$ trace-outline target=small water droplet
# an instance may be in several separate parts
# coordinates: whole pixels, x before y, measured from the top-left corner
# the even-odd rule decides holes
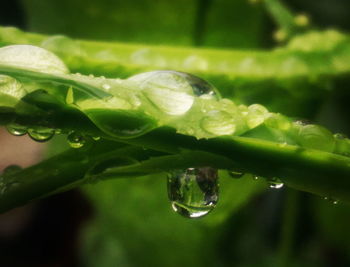
[[[15,124],[10,124],[12,125],[8,125],[7,128],[8,132],[13,135],[18,136],[22,136],[26,134],[27,132],[27,127],[21,125]]]
[[[284,185],[284,183],[278,178],[269,178],[271,179],[267,179],[268,184],[271,189],[281,189]]]
[[[92,138],[94,141],[98,141],[102,138],[99,136],[92,136]]]
[[[168,176],[168,195],[170,202],[171,200],[173,210],[185,217],[190,218],[196,218],[201,217],[209,213],[215,206],[218,200],[218,174],[217,170],[210,167],[202,167],[200,168],[190,168],[183,170],[173,170]]]
[[[329,197],[325,196],[327,197],[323,197],[323,199],[329,202],[334,205],[338,204],[339,202],[339,200],[337,199],[332,198],[334,197]]]
[[[243,172],[235,171],[228,171],[229,176],[236,179],[242,178],[244,175],[244,173]]]
[[[83,147],[86,142],[84,136],[76,132],[71,132],[67,137],[68,144],[73,148],[79,148]]]
[[[260,176],[256,175],[253,175],[253,180],[257,180],[260,179]]]
[[[29,128],[28,130],[28,134],[34,141],[41,142],[45,142],[51,139],[55,134],[55,130],[50,128],[42,127],[38,127],[34,128]]]

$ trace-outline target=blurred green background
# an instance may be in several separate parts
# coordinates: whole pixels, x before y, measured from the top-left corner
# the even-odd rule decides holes
[[[286,189],[277,190],[267,189],[266,183],[260,179],[255,182],[249,174],[240,179],[232,179],[223,170],[220,174],[220,199],[216,209],[206,217],[195,220],[186,219],[173,212],[167,199],[165,174],[135,179],[110,180],[58,195],[28,206],[30,219],[25,225],[9,236],[0,233],[0,244],[1,266],[131,266],[284,266],[350,266],[350,232],[347,227],[350,222],[350,208],[342,203],[335,205],[317,197]],[[237,0],[137,0],[133,1],[109,0],[25,0],[19,1],[3,0],[0,12],[0,25],[16,26],[24,30],[48,34],[63,34],[73,38],[157,44],[196,46],[236,49],[268,49],[276,45],[272,37],[277,28],[259,1]],[[284,2],[295,11],[310,15],[314,24],[320,27],[332,27],[345,31],[350,29],[350,2],[346,0],[324,0],[312,1],[290,0]],[[4,214],[0,219],[0,229],[2,220],[19,221],[22,217]],[[321,109],[318,113],[325,117],[324,122],[332,121],[328,126],[332,128],[333,118],[327,118]],[[51,151],[56,151],[57,146],[52,145]]]

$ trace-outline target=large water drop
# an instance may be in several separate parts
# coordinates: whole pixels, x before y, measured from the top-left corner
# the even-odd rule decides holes
[[[184,170],[175,170],[170,173],[168,177],[168,196],[174,211],[187,218],[196,218],[201,217],[209,213],[215,206],[218,200],[218,192],[219,188],[218,181],[218,174],[217,170],[210,167],[203,167],[199,168],[188,168]]]
[[[51,139],[55,134],[55,130],[50,128],[42,127],[37,127],[33,128],[29,128],[28,130],[28,134],[34,141],[41,142],[45,142]]]
[[[217,98],[218,96],[217,90],[210,84],[198,77],[186,73],[173,71],[157,71],[142,73],[128,78],[139,83],[140,88],[147,98],[161,111],[169,115],[183,115],[191,108],[194,102],[194,97],[197,96],[204,98]]]
[[[53,74],[65,74],[69,72],[67,68],[63,62],[54,54],[42,48],[30,45],[11,45],[0,48],[0,64],[3,64],[15,67],[21,68],[25,68],[37,71]]]
[[[27,128],[28,127],[17,124],[11,124],[7,126],[7,129],[9,133],[15,136],[22,136],[26,134],[27,132]]]

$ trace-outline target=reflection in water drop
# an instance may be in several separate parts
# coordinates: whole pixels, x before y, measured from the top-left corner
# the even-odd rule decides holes
[[[41,142],[45,142],[51,139],[55,134],[55,130],[50,128],[40,127],[37,127],[33,128],[29,128],[28,130],[28,134],[34,141]]]
[[[278,178],[271,178],[267,180],[268,184],[271,189],[281,189],[284,185],[284,183]]]
[[[174,210],[181,215],[188,218],[196,218],[201,217],[209,213],[215,206],[218,200],[218,191],[219,187],[218,182],[218,174],[217,170],[210,167],[203,167],[199,168],[190,168],[183,170],[173,170],[168,176],[168,196]]]
[[[67,137],[68,144],[73,148],[79,148],[83,147],[86,142],[84,136],[76,132],[71,132]]]
[[[9,133],[15,136],[22,136],[26,134],[27,132],[27,127],[16,124],[12,124],[7,126],[7,129]]]

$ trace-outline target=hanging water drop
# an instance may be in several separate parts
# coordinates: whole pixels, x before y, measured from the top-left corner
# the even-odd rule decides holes
[[[243,172],[235,171],[228,171],[229,176],[235,179],[238,179],[243,177],[244,175],[244,173]]]
[[[84,136],[76,132],[71,132],[67,137],[68,144],[73,148],[79,148],[83,147],[86,142]]]
[[[271,178],[267,180],[268,184],[271,189],[281,189],[284,185],[284,183],[278,178]]]
[[[17,124],[12,124],[7,126],[7,129],[9,133],[15,136],[22,136],[26,134],[27,132],[27,127]]]
[[[217,170],[210,167],[202,167],[200,168],[188,168],[184,170],[173,170],[168,176],[168,196],[174,211],[187,218],[196,218],[201,217],[209,213],[215,206],[218,200],[218,191],[219,187],[218,182],[218,174]]]
[[[55,134],[55,130],[50,128],[42,127],[37,127],[33,128],[29,128],[28,130],[28,134],[34,141],[41,142],[45,142],[50,140]]]

